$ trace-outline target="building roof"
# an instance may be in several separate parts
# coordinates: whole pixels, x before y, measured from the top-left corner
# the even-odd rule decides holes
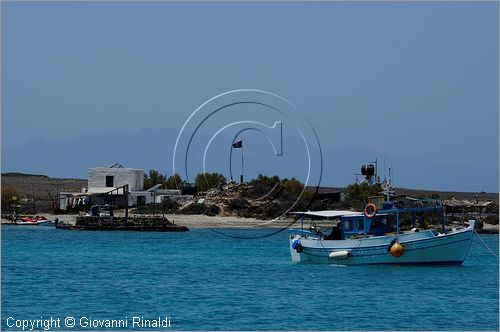
[[[144,170],[142,169],[130,168],[126,168],[120,167],[122,168],[112,167],[92,167],[88,169],[91,170],[111,170],[115,172],[118,171],[137,171],[144,172]]]

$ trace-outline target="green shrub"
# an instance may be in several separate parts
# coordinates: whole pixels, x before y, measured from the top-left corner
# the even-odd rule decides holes
[[[248,201],[244,198],[237,198],[230,200],[227,204],[230,211],[236,210],[240,210],[248,208],[250,205]]]
[[[144,181],[143,183],[144,189],[148,189],[158,184],[164,184],[166,180],[166,176],[158,172],[157,170],[151,169],[148,174],[144,173]]]
[[[364,204],[368,202],[368,197],[380,195],[381,191],[381,187],[380,184],[371,185],[367,183],[359,183],[361,184],[356,183],[348,186],[346,190],[346,198],[354,204]]]
[[[303,191],[304,187],[304,186],[301,182],[294,178],[290,179],[284,179],[282,180],[282,184],[284,188],[285,191],[291,193],[295,193],[299,194]]]
[[[498,225],[499,223],[499,219],[498,215],[491,215],[486,217],[485,217],[483,221],[486,223],[493,225]]]
[[[226,178],[222,175],[218,173],[201,173],[196,176],[195,180],[195,184],[198,192],[206,191],[209,189],[213,189],[221,187],[227,183]]]
[[[171,176],[166,180],[165,185],[166,189],[176,189],[181,190],[185,183],[185,181],[183,181],[179,174],[175,174]]]

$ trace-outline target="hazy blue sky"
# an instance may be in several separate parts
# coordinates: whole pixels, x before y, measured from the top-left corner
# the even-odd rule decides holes
[[[35,138],[69,138],[112,130],[134,132],[143,128],[170,128],[179,130],[191,112],[207,99],[222,92],[240,88],[254,88],[274,92],[293,102],[308,118],[316,130],[324,149],[360,147],[384,153],[410,156],[465,166],[486,166],[498,169],[498,4],[494,2],[465,2],[296,3],[190,3],[154,2],[148,3],[114,2],[50,3],[2,2],[2,148],[18,146]]]

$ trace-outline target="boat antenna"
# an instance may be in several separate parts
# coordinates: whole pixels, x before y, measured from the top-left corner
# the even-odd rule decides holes
[[[392,187],[391,171],[391,167],[389,164],[388,171],[388,177],[386,181],[385,180],[386,193],[387,197],[387,201],[390,201],[390,191]]]
[[[393,169],[391,169],[391,187],[393,187],[393,183],[394,181],[393,176],[394,178],[393,173]]]
[[[391,186],[392,186],[391,171],[391,167],[389,164],[388,171],[388,185]]]
[[[387,178],[386,171],[385,156],[383,157],[383,161],[384,177],[384,181],[385,183]]]

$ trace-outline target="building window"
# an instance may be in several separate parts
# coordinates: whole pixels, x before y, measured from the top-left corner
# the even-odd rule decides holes
[[[106,176],[106,187],[114,187],[114,176]]]
[[[137,204],[138,206],[145,205],[146,203],[146,197],[144,196],[137,196]]]

